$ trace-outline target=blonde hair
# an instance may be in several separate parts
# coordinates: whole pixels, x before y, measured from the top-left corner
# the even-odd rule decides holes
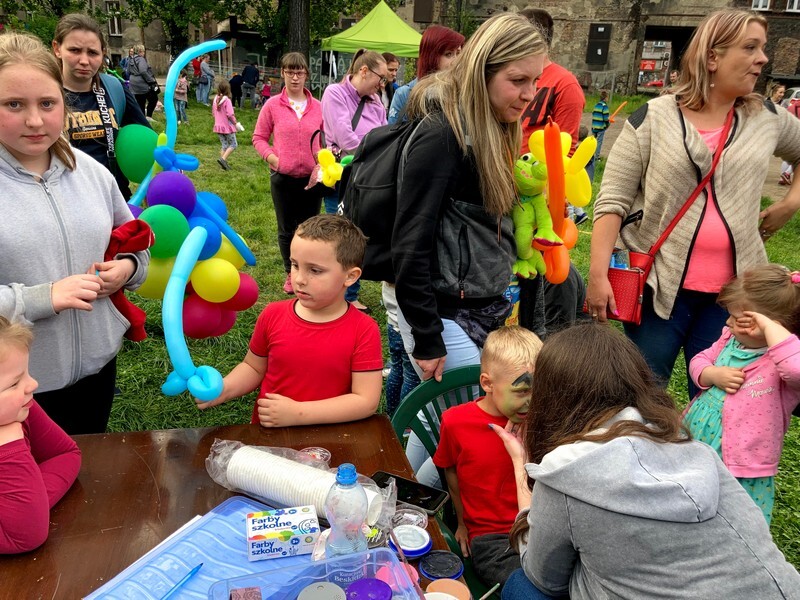
[[[780,323],[795,334],[800,334],[800,272],[790,272],[785,266],[772,263],[748,270],[724,285],[718,297],[718,303],[726,308],[737,305],[746,310],[752,310]],[[793,279],[798,279],[796,284]]]
[[[487,337],[481,356],[481,370],[486,373],[493,367],[505,370],[524,368],[534,364],[543,344],[539,337],[531,331],[519,326],[506,326],[492,332]]]
[[[674,86],[664,90],[664,94],[675,94],[680,105],[691,110],[700,110],[707,104],[710,91],[712,75],[708,68],[708,61],[712,52],[718,56],[722,55],[745,36],[747,27],[752,23],[758,23],[767,31],[768,27],[766,19],[760,15],[749,11],[734,9],[724,9],[712,13],[702,21],[695,31],[686,50],[683,55],[678,80]],[[746,112],[754,112],[762,107],[763,99],[755,93],[735,99],[734,107],[744,107]]]
[[[502,123],[496,118],[488,95],[487,84],[506,64],[531,56],[546,54],[547,48],[539,30],[523,17],[513,14],[502,14],[488,19],[471,37],[460,54],[449,68],[426,77],[415,86],[409,98],[408,107],[409,118],[421,118],[431,113],[441,111],[453,130],[460,148],[465,156],[472,152],[478,169],[481,195],[487,212],[497,217],[509,213],[517,197],[513,175],[513,164],[521,146],[521,128],[519,122]]]
[[[0,36],[0,71],[7,66],[22,65],[38,69],[50,77],[58,84],[61,94],[64,117],[61,122],[65,122],[67,102],[63,88],[63,78],[61,69],[56,59],[37,37],[26,33],[8,32]],[[73,151],[63,133],[50,149],[64,164],[68,169],[73,170],[76,164]]]
[[[5,358],[6,352],[9,346],[16,348],[16,349],[29,350],[33,339],[33,334],[29,328],[19,323],[13,323],[4,317],[0,316],[0,360]]]

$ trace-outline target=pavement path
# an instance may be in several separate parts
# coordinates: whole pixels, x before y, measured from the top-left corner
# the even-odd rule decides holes
[[[782,199],[787,191],[787,187],[779,185],[781,160],[774,156],[770,161],[768,173],[761,195],[769,197],[774,201]],[[625,119],[618,117],[606,132],[601,150],[601,156],[607,158],[612,146],[622,129]],[[591,113],[584,113],[582,119],[582,124],[591,127]]]

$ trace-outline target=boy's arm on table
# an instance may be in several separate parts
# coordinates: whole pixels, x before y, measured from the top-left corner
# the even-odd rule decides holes
[[[468,532],[463,520],[463,503],[461,502],[459,485],[455,466],[444,468],[445,473],[445,477],[456,514],[457,520],[457,528],[454,533],[455,537],[461,548],[462,553],[464,557],[469,557],[469,541]]]
[[[347,422],[366,418],[374,414],[378,407],[383,381],[380,369],[371,371],[352,372],[351,381],[351,393],[320,400],[300,402],[279,394],[269,394],[257,400],[259,423],[265,427],[276,427]]]
[[[267,370],[267,357],[261,357],[249,350],[242,362],[233,369],[223,380],[223,390],[219,397],[205,403],[195,398],[198,408],[202,410],[224,403],[232,399],[240,397],[253,391],[262,383]]]

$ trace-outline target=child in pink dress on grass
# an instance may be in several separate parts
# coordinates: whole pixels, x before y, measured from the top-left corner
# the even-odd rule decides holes
[[[800,342],[797,335],[800,330],[800,272],[789,272],[784,266],[769,264],[747,271],[723,286],[718,301],[730,314],[719,340],[691,360],[689,370],[692,378],[701,391],[687,409],[684,419],[694,438],[706,443],[716,450],[731,473],[736,477],[770,522],[774,501],[774,477],[777,473],[784,439],[793,411],[800,403]]]
[[[218,86],[218,92],[212,102],[212,111],[215,121],[213,131],[218,134],[221,144],[221,154],[217,161],[223,170],[229,171],[230,167],[227,160],[230,155],[238,146],[236,138],[236,134],[238,122],[235,116],[233,105],[231,99],[231,91],[230,84],[226,81],[221,81]],[[244,128],[238,127],[239,131]]]

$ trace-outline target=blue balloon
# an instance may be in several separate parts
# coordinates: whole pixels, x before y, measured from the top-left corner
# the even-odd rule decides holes
[[[248,265],[252,266],[256,264],[256,259],[252,252],[247,246],[242,238],[235,232],[231,226],[221,219],[219,215],[206,204],[204,199],[198,195],[196,202],[196,207],[195,211],[197,215],[208,219],[217,225],[222,233],[226,236]]]
[[[222,220],[227,221],[229,215],[227,207],[222,198],[211,192],[203,191],[197,193],[197,197],[202,197],[206,205],[214,211]]]
[[[167,350],[174,369],[168,376],[166,381],[162,386],[162,392],[166,395],[176,395],[188,389],[195,397],[203,401],[213,400],[221,394],[223,387],[222,375],[210,366],[195,367],[184,338],[182,314],[185,289],[192,271],[202,250],[208,236],[206,229],[202,227],[195,227],[189,233],[178,254],[165,291],[162,306],[162,320]]]
[[[207,233],[207,237],[199,256],[199,260],[205,260],[212,257],[220,248],[222,241],[222,236],[218,227],[211,221],[202,217],[191,217],[188,221],[191,230],[197,227],[203,227]]]

